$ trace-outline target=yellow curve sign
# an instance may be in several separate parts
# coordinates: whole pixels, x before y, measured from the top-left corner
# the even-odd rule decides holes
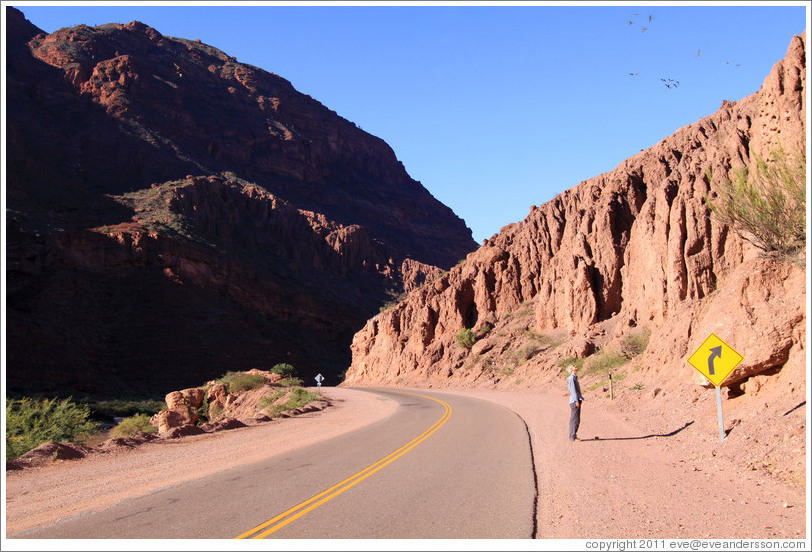
[[[733,370],[741,363],[744,357],[712,332],[702,344],[688,359],[689,363],[715,386],[719,387]]]

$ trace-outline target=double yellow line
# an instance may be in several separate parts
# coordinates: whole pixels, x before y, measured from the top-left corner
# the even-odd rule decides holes
[[[371,465],[332,487],[248,531],[236,537],[238,539],[261,539],[266,537],[296,520],[341,494],[396,460],[411,450],[430,436],[446,423],[452,412],[451,406],[446,402],[429,396],[397,391],[389,391],[392,392],[420,397],[434,401],[444,406],[444,413],[442,417],[423,433],[408,443]]]

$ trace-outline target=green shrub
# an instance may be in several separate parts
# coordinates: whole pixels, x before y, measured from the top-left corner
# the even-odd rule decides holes
[[[624,365],[630,361],[624,354],[605,351],[601,351],[590,357],[589,362],[585,363],[585,373],[598,373],[607,374],[616,368]]]
[[[267,380],[262,375],[256,374],[250,374],[243,372],[234,372],[230,371],[218,381],[222,383],[226,384],[229,393],[233,393],[239,391],[246,391],[260,387],[265,384]]]
[[[13,459],[48,441],[58,442],[71,440],[92,434],[97,430],[96,425],[90,421],[90,408],[86,405],[78,405],[69,398],[61,400],[55,399],[37,399],[25,397],[20,399],[8,399],[6,405],[6,459]]]
[[[272,373],[278,374],[284,377],[290,377],[295,375],[296,371],[294,367],[290,364],[286,363],[280,363],[273,366],[270,370],[271,374]]]
[[[464,348],[469,349],[476,343],[476,337],[473,331],[469,328],[464,328],[456,334],[456,340],[459,345]]]
[[[307,390],[301,387],[279,388],[261,400],[260,405],[263,409],[267,409],[268,414],[273,417],[284,411],[292,410],[306,405],[321,398],[319,394]]]
[[[209,387],[204,388],[204,397],[202,402],[200,406],[196,409],[196,414],[198,418],[198,424],[209,422],[211,413],[210,412],[210,404],[208,394]]]
[[[166,407],[165,401],[157,399],[108,399],[89,404],[92,416],[97,419],[105,419],[109,420],[115,417],[124,417],[133,416],[137,414],[146,414],[151,415]]]
[[[150,423],[151,416],[144,414],[136,414],[136,415],[125,418],[117,425],[110,430],[110,437],[131,437],[139,431],[149,433],[153,433],[157,432],[157,428]]]
[[[718,196],[714,199],[706,198],[706,204],[713,215],[740,235],[768,254],[784,257],[792,257],[805,248],[806,222],[806,165],[804,152],[800,150],[792,159],[781,150],[775,150],[771,154],[769,163],[751,151],[751,157],[755,160],[756,166],[754,172],[745,167],[734,172],[733,179],[716,182],[708,175]]]
[[[623,337],[620,343],[620,351],[623,356],[629,360],[642,354],[646,350],[651,333],[649,329],[646,329],[641,331],[631,333]]]
[[[289,408],[295,408],[304,406],[320,398],[320,396],[316,393],[311,392],[301,387],[295,387],[290,390],[287,402]]]
[[[285,387],[291,387],[300,386],[303,384],[303,380],[299,378],[295,377],[288,377],[286,378],[282,378],[279,382],[279,384]]]

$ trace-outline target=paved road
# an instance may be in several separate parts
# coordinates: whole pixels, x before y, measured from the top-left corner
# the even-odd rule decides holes
[[[73,539],[117,538],[186,539],[229,538],[360,539],[464,538],[483,539],[532,538],[535,532],[536,489],[529,438],[524,422],[514,412],[485,401],[435,392],[383,390],[365,390],[379,393],[400,403],[395,414],[370,426],[247,466],[225,470],[212,476],[133,499],[103,511],[85,514],[44,528],[29,531],[14,537]]]

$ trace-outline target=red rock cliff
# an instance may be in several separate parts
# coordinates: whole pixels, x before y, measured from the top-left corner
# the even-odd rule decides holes
[[[752,164],[751,151],[765,157],[777,146],[791,153],[805,137],[805,36],[794,36],[785,59],[777,63],[759,91],[737,102],[724,102],[718,112],[684,128],[608,172],[581,183],[531,212],[523,221],[509,225],[442,277],[410,293],[404,301],[370,320],[352,341],[353,361],[344,385],[395,383],[419,385],[451,385],[469,382],[491,385],[558,373],[561,356],[584,357],[615,342],[634,328],[651,332],[647,366],[673,377],[691,376],[684,359],[711,330],[738,344],[746,359],[728,383],[734,385],[757,373],[780,369],[791,357],[803,366],[805,307],[804,269],[760,258],[754,248],[710,214],[703,200],[711,190],[708,170],[716,180],[728,176],[732,168]],[[468,327],[479,339],[470,351],[456,342],[457,334]]]

